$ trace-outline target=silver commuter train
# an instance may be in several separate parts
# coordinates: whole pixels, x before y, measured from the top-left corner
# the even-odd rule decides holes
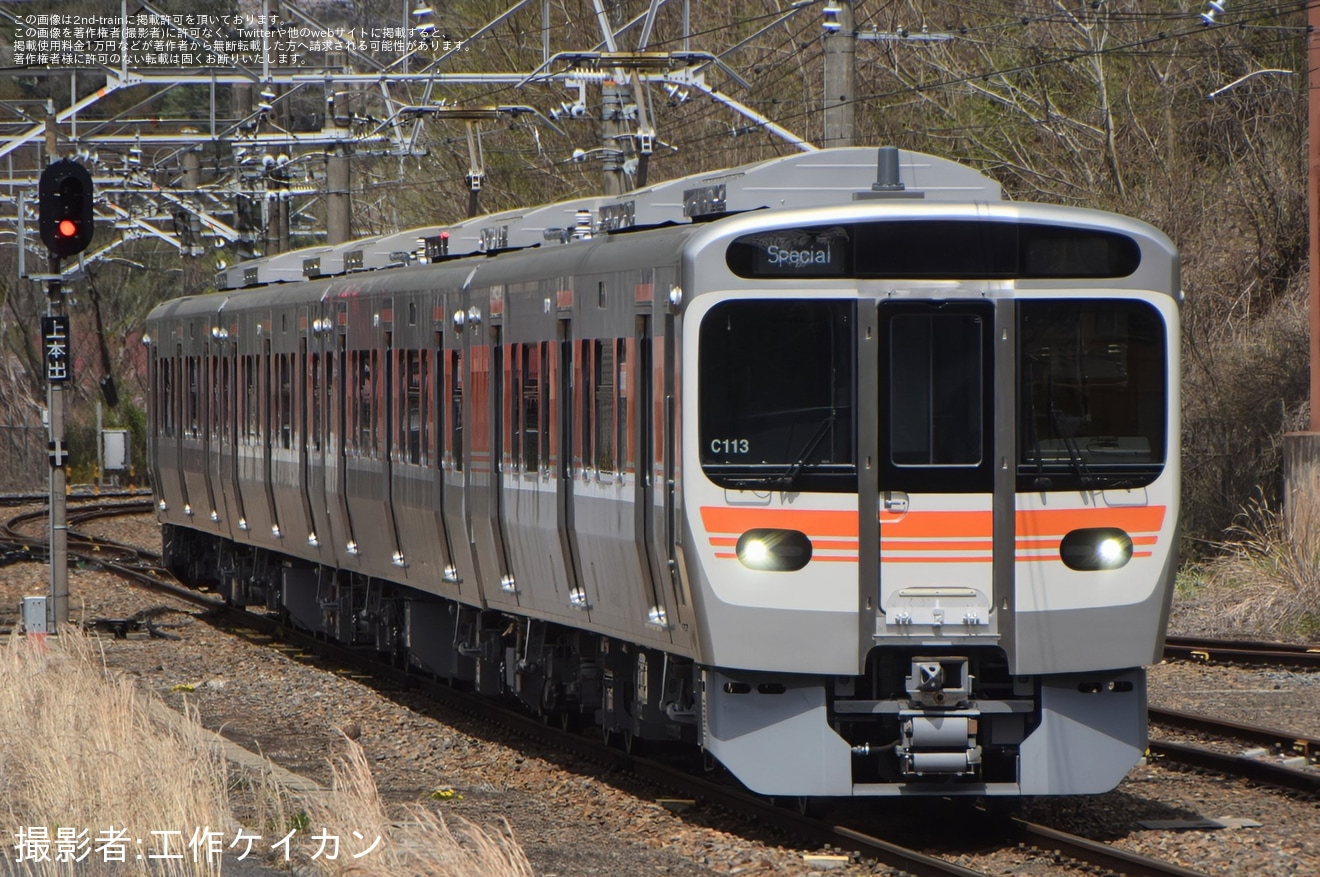
[[[1169,239],[1144,222],[1093,210],[1005,201],[995,181],[943,159],[909,152],[855,148],[807,153],[629,192],[249,262],[218,276],[221,292],[165,302],[150,314],[150,463],[168,564],[183,576],[216,587],[232,602],[278,609],[299,626],[386,653],[490,695],[513,696],[549,719],[590,722],[625,741],[679,739],[700,746],[755,792],[788,796],[1083,794],[1111,790],[1146,750],[1145,665],[1159,659],[1177,559],[1179,479],[1179,260]]]

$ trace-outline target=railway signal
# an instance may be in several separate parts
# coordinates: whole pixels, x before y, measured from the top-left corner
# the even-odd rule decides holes
[[[93,184],[89,173],[82,165],[67,159],[51,163],[42,173],[39,183],[39,226],[42,239],[51,253],[58,257],[74,256],[85,250],[91,241],[94,233]]]

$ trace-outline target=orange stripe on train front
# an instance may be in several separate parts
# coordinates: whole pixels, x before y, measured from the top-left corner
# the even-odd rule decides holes
[[[1118,527],[1130,534],[1158,532],[1162,527],[1167,508],[1163,506],[1136,506],[1138,507],[1037,510],[1018,511],[1016,523],[1017,534],[1030,536],[1063,535],[1076,529],[1109,527]]]
[[[858,514],[854,511],[774,509],[757,509],[714,507],[701,507],[702,522],[709,533],[742,533],[748,530],[761,528],[798,530],[812,537],[858,537]]]
[[[837,510],[756,509],[720,507],[701,507],[702,521],[708,533],[740,534],[748,530],[762,528],[800,530],[815,539],[823,537],[859,537],[858,518],[856,512]],[[1015,524],[1016,535],[1027,538],[1060,537],[1076,529],[1116,526],[1131,534],[1158,532],[1162,527],[1167,509],[1163,506],[1143,507],[1033,510],[1017,511]],[[879,520],[884,538],[923,539],[991,538],[993,526],[993,514],[987,511],[920,511],[897,515],[881,512]]]
[[[1021,510],[1016,513],[1015,527],[1017,535],[1030,538],[1062,536],[1076,529],[1107,527],[1118,527],[1129,533],[1155,533],[1161,529],[1166,511],[1164,506],[1044,510]],[[912,539],[931,538],[991,538],[993,526],[993,514],[988,511],[945,511],[911,512],[901,515],[881,513],[879,517],[883,537]]]

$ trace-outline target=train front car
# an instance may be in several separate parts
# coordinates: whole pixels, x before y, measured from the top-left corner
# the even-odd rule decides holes
[[[1084,794],[1112,790],[1146,747],[1145,664],[1159,660],[1175,569],[1178,495],[1178,258],[1169,239],[1145,223],[1097,211],[1002,201],[995,184],[951,163],[905,152],[897,174],[891,154],[877,184],[834,208],[754,212],[715,223],[693,239],[685,253],[682,311],[682,498],[685,583],[701,620],[702,744],[753,791],[792,796]]]

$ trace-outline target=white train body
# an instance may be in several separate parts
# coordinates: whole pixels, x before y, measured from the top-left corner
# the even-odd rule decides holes
[[[220,285],[249,287],[167,302],[152,313],[151,466],[170,563],[221,588],[232,601],[280,607],[302,626],[403,656],[419,669],[523,700],[530,709],[641,739],[681,739],[703,747],[755,792],[791,796],[1080,794],[1111,790],[1146,749],[1144,665],[1159,659],[1177,559],[1179,275],[1170,240],[1145,223],[1098,211],[1004,201],[994,181],[940,158],[881,150],[845,149],[804,154],[617,196],[483,218],[388,239],[261,260],[228,271]],[[373,260],[402,262],[421,236],[431,263],[370,271]]]

